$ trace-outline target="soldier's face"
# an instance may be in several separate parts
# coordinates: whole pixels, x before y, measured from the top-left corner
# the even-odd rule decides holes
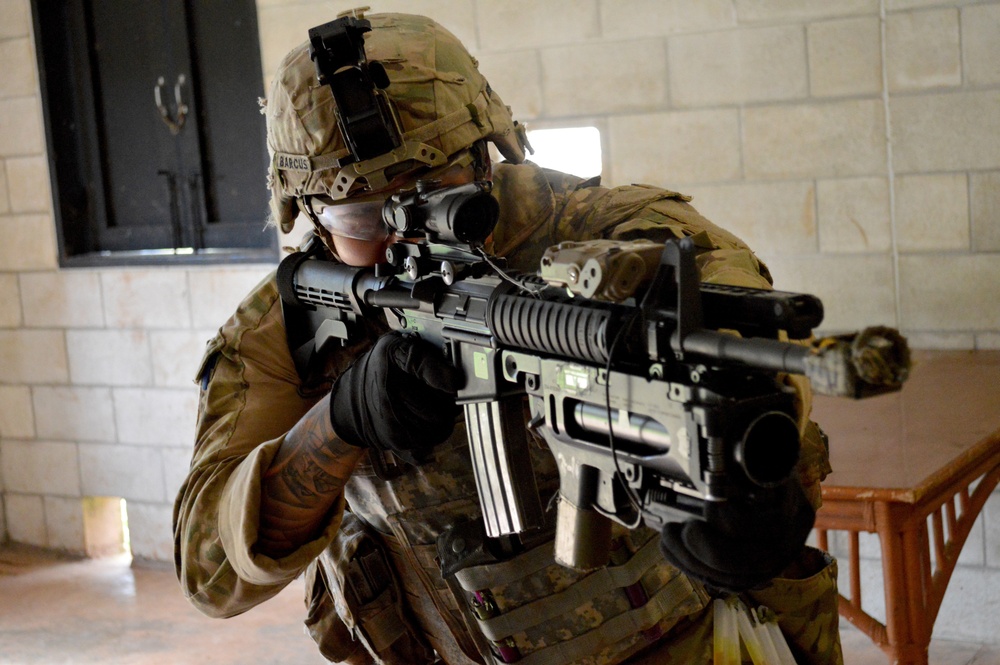
[[[363,240],[341,236],[332,236],[335,251],[341,260],[348,265],[356,267],[371,267],[379,263],[385,262],[385,253],[387,248],[399,239],[395,234],[391,234],[381,241]]]

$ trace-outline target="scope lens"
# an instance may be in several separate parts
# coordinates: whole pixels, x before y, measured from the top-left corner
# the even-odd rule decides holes
[[[489,193],[482,193],[463,199],[454,214],[454,218],[452,223],[454,236],[461,242],[472,243],[483,243],[492,232],[497,222],[499,210],[499,203]]]

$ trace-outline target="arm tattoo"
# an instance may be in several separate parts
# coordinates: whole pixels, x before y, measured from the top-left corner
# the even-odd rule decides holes
[[[325,525],[328,513],[340,496],[353,468],[363,453],[362,449],[347,445],[336,437],[330,422],[328,397],[318,403],[290,430],[262,480],[260,527],[258,550],[275,555],[287,554],[317,535]]]

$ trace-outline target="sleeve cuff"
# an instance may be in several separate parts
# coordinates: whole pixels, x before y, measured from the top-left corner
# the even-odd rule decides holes
[[[288,583],[302,572],[330,543],[338,531],[346,503],[341,494],[331,511],[331,519],[321,534],[285,557],[275,559],[253,551],[258,538],[261,501],[261,484],[263,473],[270,465],[284,439],[280,437],[258,447],[240,463],[225,485],[220,503],[219,532],[226,555],[236,574],[246,582],[257,585],[272,585]]]

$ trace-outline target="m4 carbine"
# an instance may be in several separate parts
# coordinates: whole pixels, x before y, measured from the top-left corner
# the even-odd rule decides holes
[[[780,380],[781,373],[806,375],[815,392],[855,398],[897,390],[906,376],[909,360],[906,343],[893,328],[871,328],[859,334],[801,343],[782,341],[781,336],[806,339],[823,318],[822,302],[810,295],[700,283],[691,238],[657,244],[649,241],[564,243],[548,250],[536,275],[511,275],[481,249],[499,214],[488,183],[478,182],[445,189],[421,186],[385,201],[383,219],[406,239],[389,247],[386,263],[372,268],[351,267],[303,253],[287,256],[278,271],[286,319],[302,321],[307,333],[291,345],[301,359],[330,345],[351,342],[359,319],[382,307],[391,328],[412,332],[438,346],[466,377],[457,399],[464,409],[470,449],[487,536],[500,539],[539,528],[545,520],[530,461],[527,427],[543,436],[561,473],[556,523],[556,560],[567,566],[587,570],[607,563],[612,521],[661,529],[668,522],[710,518],[709,505],[737,498],[766,502],[769,491],[791,480],[800,446],[793,390]],[[531,419],[525,423],[524,399],[528,397]]]

